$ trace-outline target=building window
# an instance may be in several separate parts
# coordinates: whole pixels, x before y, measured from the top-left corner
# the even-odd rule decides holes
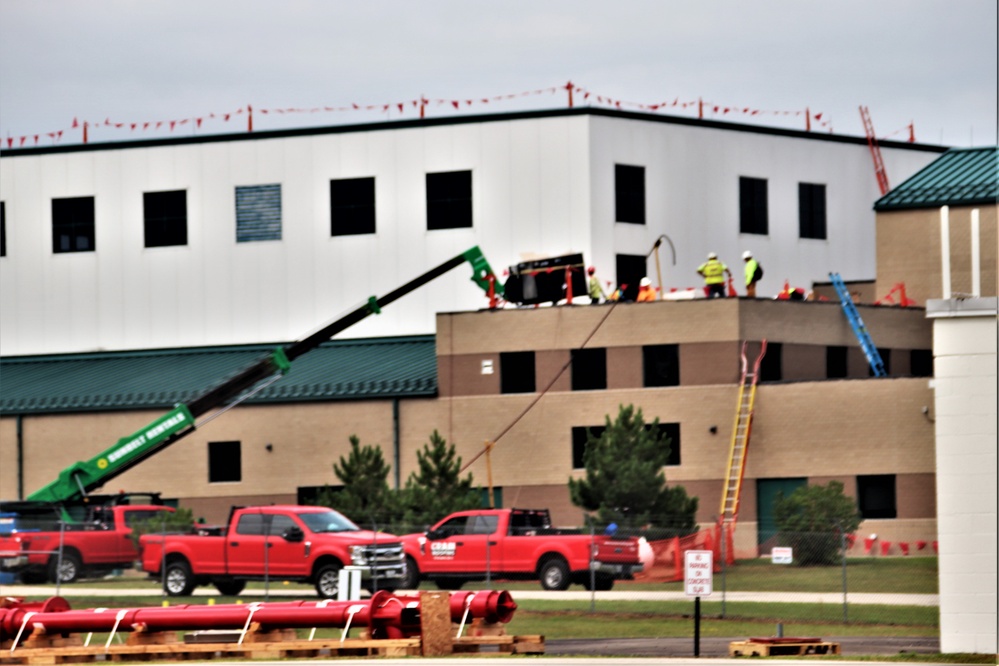
[[[597,390],[603,390],[607,389],[606,348],[592,348],[571,350],[572,357],[571,368],[572,391]]]
[[[525,352],[505,352],[500,354],[500,371],[501,393],[532,393],[536,391],[535,376],[535,354],[532,350]]]
[[[799,183],[798,187],[799,201],[799,237],[805,239],[826,239],[826,198],[825,185],[804,183]]]
[[[241,443],[237,441],[208,442],[209,466],[209,483],[237,482],[241,481]]]
[[[427,230],[436,230],[472,227],[472,171],[456,171],[454,172],[430,173],[426,174],[427,214]]]
[[[572,446],[572,459],[573,469],[585,469],[585,450],[589,435],[598,440],[606,430],[606,426],[575,426],[571,428]],[[659,423],[658,427],[661,434],[669,440],[670,451],[665,466],[679,466],[681,461],[680,423]],[[646,429],[651,430],[653,424],[646,424]]]
[[[615,218],[617,222],[640,224],[646,224],[645,185],[645,168],[640,166],[632,166],[615,164]]]
[[[52,200],[52,213],[53,253],[90,252],[95,251],[95,215],[94,197],[76,197],[72,198],[61,198]]]
[[[884,348],[877,348],[877,350],[882,362],[886,376],[891,376],[891,350]],[[874,376],[874,370],[868,362],[868,376]]]
[[[766,352],[762,359],[760,364],[759,377],[759,382],[769,382],[782,380],[782,343],[768,342]]]
[[[917,377],[929,377],[933,376],[933,357],[932,350],[924,349],[915,349],[910,351],[910,371],[912,376]]]
[[[376,230],[375,209],[375,177],[370,177],[330,180],[331,236],[340,236],[374,234]]]
[[[847,347],[843,346],[830,346],[826,348],[826,378],[832,379],[839,378],[846,378],[848,375],[848,356]]]
[[[282,239],[281,196],[281,184],[270,184],[269,185],[239,186],[235,187],[237,229],[236,230],[236,242],[247,242],[277,240]]]
[[[5,202],[0,201],[0,257],[6,256],[6,236],[5,213]]]
[[[896,475],[869,475],[857,477],[857,493],[858,507],[863,519],[892,519],[897,517],[896,498]]]
[[[622,301],[634,301],[637,297],[640,280],[646,276],[646,255],[633,255],[617,254],[616,259],[616,272],[617,284],[614,289],[619,287],[623,289]]]
[[[739,181],[740,197],[740,233],[749,234],[768,235],[768,227],[767,179],[763,179],[747,177],[740,177]]]
[[[303,486],[297,487],[296,505],[318,505],[320,499],[327,499],[330,497],[336,497],[336,495],[344,490],[344,486],[341,485],[335,486],[324,485],[326,486]]]
[[[145,247],[183,246],[187,244],[187,226],[186,193],[185,189],[175,191],[151,192],[144,193],[144,215]]]
[[[674,344],[665,345],[643,346],[643,363],[644,387],[657,387],[678,386],[680,382],[678,350],[678,345]]]

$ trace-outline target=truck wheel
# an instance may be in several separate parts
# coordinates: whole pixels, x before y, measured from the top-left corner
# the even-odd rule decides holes
[[[169,596],[189,596],[196,586],[189,564],[183,560],[177,560],[167,564],[164,577],[164,588]]]
[[[406,573],[405,577],[401,579],[399,584],[401,589],[414,590],[419,587],[420,579],[420,573],[417,565],[415,561],[412,557],[406,556]]]
[[[240,594],[243,590],[245,588],[246,582],[242,580],[220,580],[214,582],[214,585],[221,594],[227,596],[235,596]]]
[[[62,557],[61,564],[57,554],[50,559],[49,566],[48,577],[50,582],[63,584],[75,582],[80,577],[82,570],[82,563],[79,557],[71,552],[65,552]]]
[[[543,562],[539,569],[539,576],[542,587],[546,590],[562,591],[567,589],[570,583],[570,579],[568,566],[564,560],[560,557],[553,557]]]
[[[342,567],[339,563],[331,563],[321,566],[315,576],[315,588],[319,596],[323,598],[337,598],[339,590],[339,573]]]

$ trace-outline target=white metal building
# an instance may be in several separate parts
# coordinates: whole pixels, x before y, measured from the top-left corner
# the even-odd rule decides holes
[[[676,250],[675,265],[668,246],[661,256],[664,288],[700,286],[695,269],[712,250],[740,276],[743,250],[752,249],[766,270],[758,295],[776,294],[787,280],[805,288],[836,270],[847,280],[875,279],[875,225],[871,202],[879,197],[870,153],[865,139],[598,109],[577,109],[163,140],[6,150],[0,171],[4,247],[0,263],[0,355],[14,355],[248,343],[296,339],[373,294],[381,294],[477,244],[498,272],[529,257],[581,252],[605,281],[620,281],[637,270],[659,236],[666,234]],[[459,268],[349,331],[350,338],[433,332],[435,312],[482,308],[482,292],[468,284],[468,272]],[[928,164],[943,148],[885,141],[881,148],[889,178],[897,182]]]

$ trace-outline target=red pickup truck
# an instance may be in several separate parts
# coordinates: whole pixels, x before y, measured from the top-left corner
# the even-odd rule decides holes
[[[24,549],[27,559],[19,574],[23,582],[38,582],[46,580],[62,583],[71,583],[82,577],[103,575],[117,569],[132,568],[140,555],[132,536],[132,527],[136,522],[148,520],[163,512],[174,512],[173,508],[160,505],[132,505],[98,506],[90,508],[85,520],[79,523],[67,523],[60,532],[59,515],[54,505],[46,512],[38,512],[21,520],[18,530],[9,535],[27,540],[28,547]]]
[[[13,582],[28,565],[28,552],[30,549],[30,539],[27,535],[17,534],[6,534],[0,533],[0,582]]]
[[[286,505],[234,507],[226,527],[215,533],[180,535],[143,535],[140,539],[142,551],[142,569],[152,577],[161,579],[169,596],[189,596],[197,585],[212,584],[224,595],[239,595],[248,580],[286,580],[313,584],[320,597],[332,598],[338,595],[340,570],[346,566],[358,567],[364,588],[390,590],[398,588],[405,575],[405,560],[402,545],[397,537],[386,533],[363,530],[341,514],[326,507]]]
[[[491,578],[539,580],[545,590],[564,590],[572,583],[578,583],[589,589],[610,590],[616,580],[642,570],[637,539],[584,534],[579,531],[552,528],[548,510],[506,509],[459,511],[443,519],[426,533],[403,536],[407,563],[405,588],[415,588],[421,580],[432,580],[442,589],[458,589],[467,581]]]

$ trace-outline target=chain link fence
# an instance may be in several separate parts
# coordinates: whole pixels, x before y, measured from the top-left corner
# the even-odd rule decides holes
[[[372,532],[372,545],[383,544],[394,535],[421,535],[427,553],[437,552],[450,561],[451,579],[420,580],[421,589],[493,588],[510,590],[523,598],[584,602],[592,609],[614,613],[670,612],[690,614],[695,596],[701,596],[701,611],[708,616],[784,623],[886,624],[919,627],[938,627],[938,589],[936,543],[919,541],[888,543],[833,532],[777,533],[756,546],[757,557],[743,557],[745,534],[736,542],[734,529],[715,526],[682,536],[667,528],[628,529],[590,523],[579,527],[530,530],[504,538],[469,522],[461,532],[427,534],[428,525],[372,522],[360,526]],[[526,571],[520,552],[534,552],[543,539],[557,544],[559,535],[572,535],[589,543],[589,572],[575,572],[565,592],[545,590],[536,567]],[[641,567],[627,568],[617,574],[610,590],[597,584],[598,562],[593,558],[601,539],[636,540]],[[25,559],[34,552],[12,540],[12,535],[0,536],[0,584],[16,588],[22,581]],[[684,554],[690,551],[711,551],[713,572],[710,594],[690,595],[685,585]],[[265,578],[243,594],[297,593],[304,598],[315,594],[310,588],[285,586],[280,575],[270,575],[270,563],[264,560]],[[478,564],[463,565],[464,552],[473,548],[476,540],[482,541]],[[155,582],[130,573],[136,584],[145,584],[153,595],[161,591]],[[65,558],[61,548],[45,551],[58,569]],[[381,581],[376,575],[370,582],[373,589],[396,588],[395,581]],[[67,586],[50,576],[56,594]],[[282,535],[272,534],[267,539],[281,539]],[[530,540],[531,546],[517,545]]]

